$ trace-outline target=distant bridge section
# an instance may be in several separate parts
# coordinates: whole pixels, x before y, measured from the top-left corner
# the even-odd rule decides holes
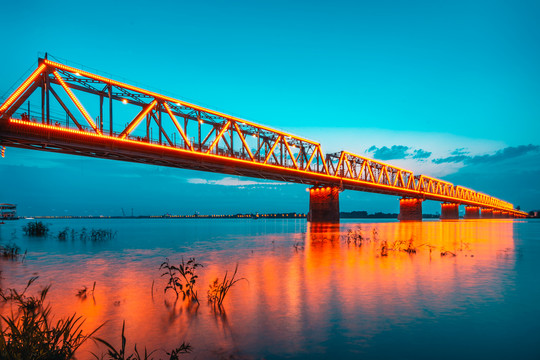
[[[420,219],[422,200],[443,201],[442,218],[457,219],[459,205],[466,205],[466,218],[491,217],[523,217],[527,214],[515,209],[512,204],[485,194],[424,175],[414,175],[411,171],[344,151],[333,154],[324,154],[319,143],[167,96],[46,59],[39,59],[37,69],[0,105],[0,145],[189,169],[307,184],[311,186],[309,220],[314,221],[335,221],[339,214],[339,192],[345,190],[365,191],[400,196],[400,217],[404,220]]]

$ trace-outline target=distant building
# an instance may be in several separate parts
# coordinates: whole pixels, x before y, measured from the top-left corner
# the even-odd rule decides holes
[[[16,210],[16,205],[12,204],[2,203],[0,205],[0,220],[12,220],[17,219]]]

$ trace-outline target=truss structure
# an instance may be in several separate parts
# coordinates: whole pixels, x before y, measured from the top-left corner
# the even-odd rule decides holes
[[[343,189],[366,191],[485,207],[518,213],[511,204],[496,198],[437,179],[422,175],[415,175],[410,171],[344,151],[336,154],[324,155],[319,143],[167,96],[46,59],[39,59],[37,68],[0,107],[0,145],[33,149],[207,171],[323,186],[338,186]]]

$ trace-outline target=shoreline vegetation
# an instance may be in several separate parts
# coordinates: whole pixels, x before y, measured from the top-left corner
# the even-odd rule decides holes
[[[100,329],[107,325],[107,320],[92,330],[83,330],[86,318],[75,313],[67,317],[55,319],[52,313],[52,305],[45,300],[52,284],[44,286],[34,295],[29,295],[28,290],[39,276],[33,276],[22,291],[12,288],[4,288],[0,283],[0,308],[10,306],[12,310],[0,312],[0,359],[24,360],[29,359],[42,359],[61,360],[76,359],[76,352],[87,340],[92,340],[99,345],[100,354],[91,353],[95,359],[108,360],[150,360],[155,358],[153,354],[159,354],[159,359],[179,360],[182,355],[192,352],[193,348],[189,342],[184,341],[170,350],[157,349],[140,351],[134,343],[132,352],[128,350],[125,333],[126,321],[123,319],[120,348],[113,346],[109,341],[97,336]],[[162,276],[169,280],[163,289],[164,297],[170,289],[175,293],[176,299],[172,305],[174,308],[187,306],[196,312],[200,304],[196,284],[198,277],[196,269],[204,267],[191,256],[186,263],[182,257],[177,267],[167,258],[159,267]],[[116,237],[117,232],[109,229],[82,229],[77,231],[66,227],[56,235],[51,234],[48,224],[36,220],[25,224],[21,229],[26,236],[46,238],[50,236],[61,241],[71,240],[92,241],[109,241]],[[218,276],[208,286],[208,305],[216,316],[226,316],[223,302],[231,287],[245,278],[237,278],[238,262],[231,276],[227,269],[222,281]],[[1,254],[3,258],[14,260],[26,258],[26,252],[21,256],[18,245],[0,245]],[[84,285],[74,295],[84,301],[90,295],[95,302],[96,280],[91,288]],[[164,307],[171,307],[170,303],[164,298]],[[154,298],[154,280],[151,289],[152,301]]]

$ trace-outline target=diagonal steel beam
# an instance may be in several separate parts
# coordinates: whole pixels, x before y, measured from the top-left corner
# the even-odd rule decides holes
[[[217,144],[222,137],[225,132],[229,127],[231,122],[229,120],[223,127],[212,143],[208,150],[207,149],[206,153],[210,153],[212,150]]]
[[[118,137],[121,139],[125,139],[137,126],[148,113],[154,108],[157,103],[157,100],[153,100],[147,107],[142,110],[126,128],[122,131]]]
[[[4,103],[0,108],[0,114],[6,111],[21,94],[28,89],[28,88],[37,78],[45,70],[46,66],[45,64],[41,64],[14,92]]]
[[[254,157],[242,133],[242,132],[236,122],[234,122],[234,127],[243,144],[244,147],[248,153],[249,156],[252,161],[255,161]]]
[[[174,146],[173,142],[171,140],[166,133],[162,127],[160,123],[156,117],[154,113],[155,112],[150,112],[151,117],[153,118],[159,129],[162,135],[165,136],[166,139],[170,145],[170,146]]]
[[[66,112],[71,120],[72,120],[79,129],[80,130],[84,129],[82,127],[75,118],[74,116],[64,103],[60,98],[56,92],[52,87],[49,87],[49,91],[51,92],[58,102]]]
[[[163,104],[168,114],[182,137],[184,141],[192,151],[194,150],[192,145],[190,141],[188,139],[185,133],[172,112],[170,108],[166,102],[163,103]]]
[[[53,71],[54,75],[68,95],[73,102],[92,128],[93,128],[96,133],[101,134],[101,133],[94,122],[91,117],[83,106],[64,81],[60,76],[57,71]]]

